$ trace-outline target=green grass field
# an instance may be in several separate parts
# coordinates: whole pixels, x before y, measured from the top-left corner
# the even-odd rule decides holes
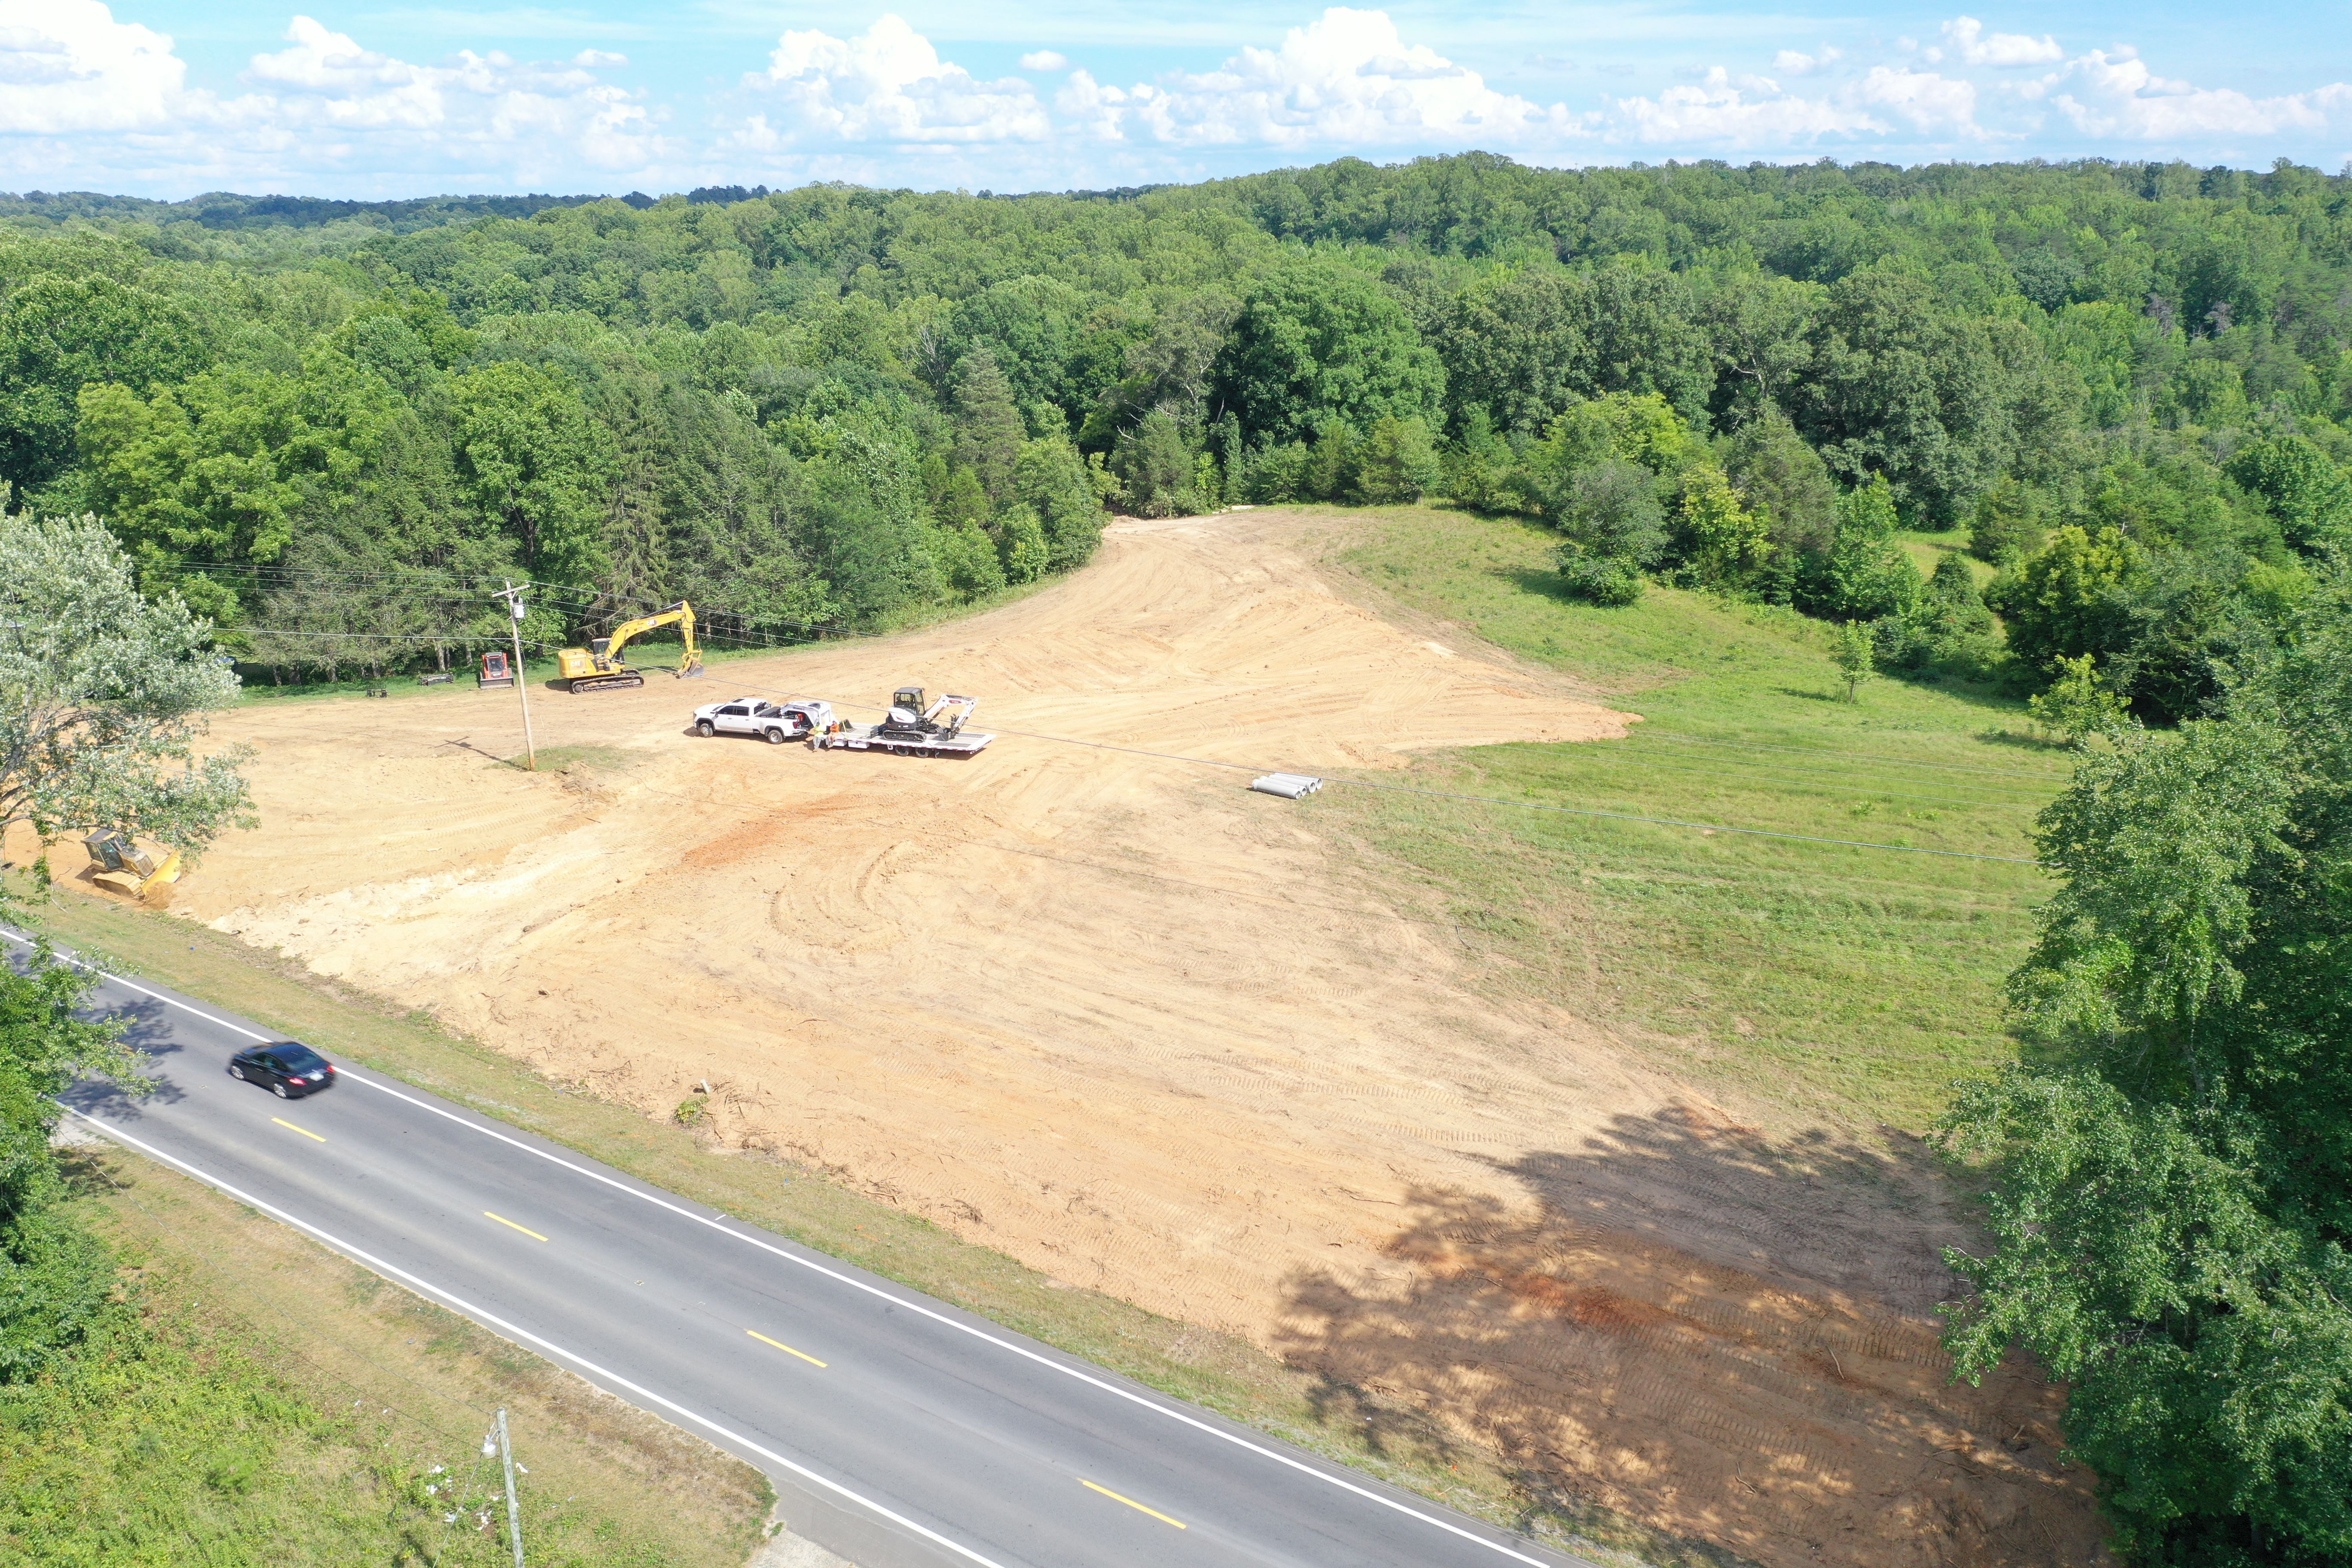
[[[1808,1115],[1919,1131],[1940,1110],[1954,1079],[1988,1070],[2011,1052],[2000,1027],[2001,982],[2025,952],[2048,875],[2032,865],[1906,852],[1927,849],[2030,859],[2032,818],[2070,774],[2070,754],[2031,737],[2021,705],[1984,690],[1874,679],[1851,702],[1827,656],[1825,628],[1791,612],[1654,587],[1637,606],[1604,610],[1563,599],[1551,569],[1554,536],[1518,521],[1416,507],[1359,514],[1338,547],[1337,563],[1386,596],[1575,679],[1604,703],[1644,717],[1626,742],[1479,748],[1425,758],[1395,783],[1523,802],[1896,847],[1864,848],[1359,790],[1328,789],[1314,800],[1316,814],[1353,832],[1375,874],[1442,910],[1484,963],[1491,989],[1536,994],[1621,1029],[1676,1072]]]

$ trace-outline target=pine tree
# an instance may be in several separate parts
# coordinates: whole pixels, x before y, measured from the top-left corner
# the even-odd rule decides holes
[[[1013,495],[1014,470],[1025,432],[1009,384],[990,354],[975,352],[959,363],[955,397],[955,458],[976,472],[992,504],[1002,504]]]

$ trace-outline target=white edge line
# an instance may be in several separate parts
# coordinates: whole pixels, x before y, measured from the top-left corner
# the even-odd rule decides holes
[[[195,1179],[258,1211],[308,1233],[342,1255],[442,1300],[466,1316],[571,1363],[592,1374],[688,1419],[742,1448],[769,1460],[986,1568],[1003,1568],[987,1557],[677,1404],[472,1304],[452,1293],[383,1260],[287,1212],[247,1194],[204,1171],[88,1114],[66,1106],[66,1110],[105,1134],[181,1170]]]
[[[651,1194],[360,1075],[340,1071],[338,1078],[383,1092],[467,1128],[857,1289],[866,1292],[1224,1441],[1535,1568],[1553,1568],[1550,1564],[1440,1518],[1243,1437],[925,1306],[727,1226]],[[186,1003],[101,971],[105,977],[142,994],[257,1040],[272,1038],[215,1016]],[[0,934],[26,947],[32,944],[8,931]]]

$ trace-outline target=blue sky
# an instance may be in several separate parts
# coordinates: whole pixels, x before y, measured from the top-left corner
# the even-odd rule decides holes
[[[1255,4],[823,6],[763,0],[707,0],[662,12],[610,3],[458,6],[294,0],[0,0],[0,188],[89,189],[175,197],[212,189],[375,197],[451,192],[677,190],[709,183],[785,185],[822,177],[924,187],[1055,189],[1192,179],[1356,154],[1380,161],[1479,147],[1545,165],[1689,159],[2156,157],[2262,167],[2281,155],[2335,170],[2352,155],[2352,0],[2276,5],[2227,16],[2214,5],[1895,8],[1841,13],[1742,4],[1396,4],[1380,9]]]

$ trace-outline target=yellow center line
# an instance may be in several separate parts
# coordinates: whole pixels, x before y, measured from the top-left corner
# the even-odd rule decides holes
[[[541,1242],[545,1242],[550,1239],[543,1235],[488,1211],[482,1211],[486,1216]]]
[[[313,1140],[323,1143],[326,1140],[322,1136],[310,1131],[281,1118],[272,1117],[273,1122]]]
[[[1080,1477],[1083,1486],[1180,1530],[1188,1529],[1184,1523],[1133,1500]]]
[[[828,1363],[753,1330],[746,1330],[750,1336],[821,1368],[826,1367]]]

